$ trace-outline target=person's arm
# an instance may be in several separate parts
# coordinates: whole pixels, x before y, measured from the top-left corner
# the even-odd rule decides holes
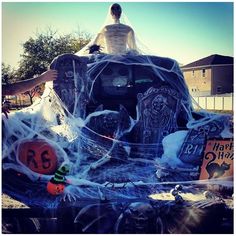
[[[32,89],[38,85],[39,85],[45,82],[55,80],[57,77],[57,71],[55,70],[48,70],[37,77],[29,80],[26,80],[7,85],[2,85],[2,94],[3,96],[8,95],[14,95],[18,94],[23,93]]]

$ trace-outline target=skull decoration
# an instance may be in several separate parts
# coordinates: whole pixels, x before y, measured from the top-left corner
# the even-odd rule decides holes
[[[155,213],[154,209],[149,203],[141,202],[133,202],[135,203],[131,203],[125,211],[120,220],[119,224],[117,228],[118,233],[149,233],[153,232],[153,228],[155,227]]]
[[[160,94],[156,96],[152,102],[152,111],[153,113],[157,113],[161,111],[163,108],[167,106],[167,98],[166,98]]]

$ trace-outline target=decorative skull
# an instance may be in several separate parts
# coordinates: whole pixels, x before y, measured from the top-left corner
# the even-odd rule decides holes
[[[152,111],[153,113],[157,113],[163,109],[167,104],[167,98],[165,98],[165,97],[161,95],[157,95],[152,102]]]
[[[135,202],[130,204],[124,213],[123,229],[121,233],[146,233],[153,232],[155,211],[154,210],[152,206],[148,203],[142,202]]]

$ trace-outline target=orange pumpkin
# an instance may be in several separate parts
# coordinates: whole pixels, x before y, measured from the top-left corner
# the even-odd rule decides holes
[[[26,166],[33,171],[37,173],[48,175],[54,174],[57,168],[57,157],[55,152],[52,146],[44,140],[40,139],[35,139],[37,140],[32,140],[24,142],[19,146],[19,160]]]
[[[47,190],[50,194],[54,195],[58,195],[63,193],[65,188],[65,185],[60,183],[58,184],[53,183],[49,181],[47,185]]]

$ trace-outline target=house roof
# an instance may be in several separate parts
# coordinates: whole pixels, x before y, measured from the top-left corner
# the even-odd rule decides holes
[[[202,66],[216,65],[229,64],[233,64],[233,57],[228,56],[224,56],[216,54],[203,58],[198,60],[191,63],[185,65],[180,68],[184,68],[197,67]]]

